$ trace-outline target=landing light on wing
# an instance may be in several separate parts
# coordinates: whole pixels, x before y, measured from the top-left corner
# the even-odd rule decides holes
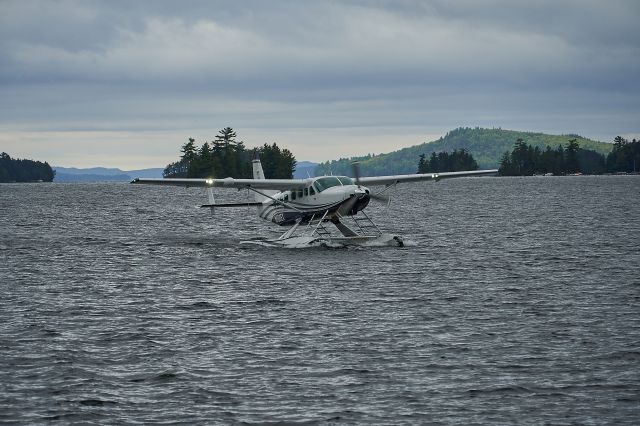
[[[207,179],[206,178],[206,182],[208,185],[212,185],[213,183],[213,179],[209,179],[211,178]]]

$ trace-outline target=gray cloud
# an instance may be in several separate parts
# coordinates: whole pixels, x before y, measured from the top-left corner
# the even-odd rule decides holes
[[[164,132],[168,134],[211,131],[228,124],[271,135],[273,128],[303,136],[298,129],[360,128],[360,135],[371,134],[365,129],[382,126],[390,132],[403,126],[416,130],[410,135],[439,133],[458,125],[510,126],[544,131],[577,132],[594,137],[638,132],[640,76],[640,43],[634,29],[640,13],[640,3],[633,1],[531,1],[451,1],[218,2],[204,1],[181,2],[165,1],[142,2],[8,1],[0,3],[0,131],[13,135],[64,131],[99,132]],[[368,152],[361,139],[349,130],[340,153],[346,155]],[[303,141],[289,141],[300,158],[310,151]],[[423,141],[403,139],[390,144],[388,150]],[[37,144],[23,152],[37,152]]]

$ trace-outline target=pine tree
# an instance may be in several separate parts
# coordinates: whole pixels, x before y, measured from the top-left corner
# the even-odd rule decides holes
[[[428,173],[428,164],[425,160],[425,154],[420,154],[419,157],[418,169],[418,173]]]
[[[196,156],[197,154],[197,150],[195,144],[195,139],[191,138],[189,138],[187,143],[185,143],[181,149],[181,151],[183,154],[181,158],[184,161],[188,163],[193,160]]]
[[[513,170],[516,175],[526,175],[533,174],[531,170],[530,174],[530,158],[528,146],[522,139],[518,138],[516,142],[513,150],[511,154],[511,158]]]
[[[515,172],[512,161],[510,152],[506,151],[503,155],[501,159],[498,173],[503,176],[514,176]]]
[[[237,135],[235,131],[230,127],[226,127],[219,131],[219,132],[215,139],[214,143],[214,147],[215,147],[221,150],[230,146],[234,146],[236,143],[235,139]]]
[[[579,145],[576,139],[571,139],[568,144],[565,150],[565,172],[571,174],[576,173],[580,171],[578,156]]]

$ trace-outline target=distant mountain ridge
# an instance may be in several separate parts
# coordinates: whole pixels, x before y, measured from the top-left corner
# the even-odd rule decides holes
[[[52,168],[56,171],[54,182],[106,182],[129,181],[136,177],[147,178],[161,178],[164,168],[154,168],[124,171],[117,168],[94,167],[92,168],[69,168],[56,166]]]
[[[424,143],[389,153],[372,156],[354,157],[321,163],[315,170],[316,175],[330,174],[339,175],[352,175],[351,163],[359,160],[362,176],[368,176],[416,173],[418,167],[419,155],[424,154],[428,157],[434,152],[451,152],[456,149],[464,149],[471,153],[481,169],[498,168],[501,156],[507,151],[512,150],[516,140],[520,138],[529,145],[537,146],[543,149],[548,145],[554,148],[561,144],[566,145],[570,139],[576,139],[581,148],[592,150],[605,155],[609,153],[613,148],[612,144],[592,140],[575,134],[561,135],[553,135],[536,132],[527,132],[511,130],[504,130],[500,128],[456,128],[435,141]]]
[[[124,171],[118,168],[110,168],[100,167],[86,168],[64,167],[57,166],[52,168],[56,171],[54,182],[119,182],[130,181],[135,178],[162,178],[163,174],[164,168],[154,168]],[[306,161],[301,161],[297,163],[294,178],[306,178],[314,175],[314,171],[318,163]]]

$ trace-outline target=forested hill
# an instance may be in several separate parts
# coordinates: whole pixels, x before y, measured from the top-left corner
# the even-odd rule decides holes
[[[472,155],[481,169],[492,168],[498,168],[502,155],[507,151],[512,150],[515,143],[519,138],[529,145],[543,149],[548,145],[554,148],[561,144],[566,145],[570,139],[576,139],[579,144],[580,148],[592,150],[605,155],[612,151],[612,144],[595,141],[576,135],[552,135],[540,133],[516,131],[512,130],[475,128],[459,128],[449,132],[438,140],[421,144],[385,154],[336,160],[329,162],[321,163],[316,169],[316,175],[330,174],[339,175],[351,175],[351,162],[360,160],[361,166],[361,173],[366,176],[416,173],[420,154],[426,154],[427,159],[432,152],[451,152],[456,149],[465,149]]]

